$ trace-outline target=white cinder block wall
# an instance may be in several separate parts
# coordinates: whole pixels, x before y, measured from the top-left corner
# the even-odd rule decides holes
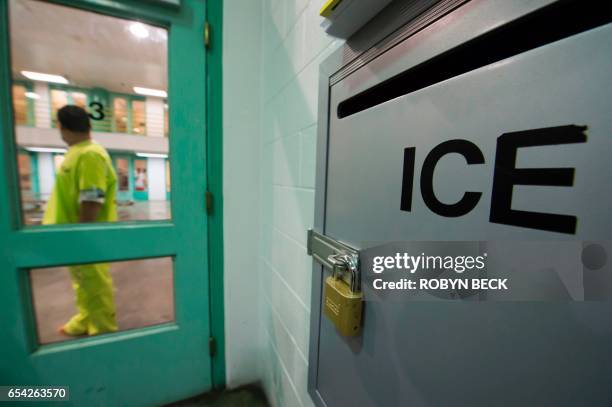
[[[244,355],[242,347],[255,340],[252,329],[259,331],[257,354],[258,370],[256,374],[273,406],[286,407],[312,406],[307,387],[311,276],[311,260],[306,253],[306,231],[313,223],[316,131],[319,63],[342,43],[327,36],[319,25],[321,20],[317,14],[322,2],[317,0],[225,0],[224,5],[224,156],[226,327],[228,382],[230,386],[244,382],[235,378],[252,367],[252,361]],[[235,217],[245,210],[250,210],[255,197],[239,188],[248,187],[254,173],[258,176],[258,204],[260,209],[255,224],[257,234],[252,241],[231,231]],[[261,32],[257,40],[258,69],[250,48],[254,42],[252,22],[258,16],[246,14],[257,8],[252,3],[259,3]],[[254,71],[259,71],[258,101],[253,100],[251,87],[241,89],[231,82],[250,80]],[[254,264],[247,270],[240,268],[236,253],[241,248],[238,243],[257,247],[253,258],[239,254],[246,264]],[[228,284],[257,272],[258,287],[228,288]],[[258,119],[235,113],[247,108],[260,114]],[[257,310],[252,309],[252,292],[257,292]],[[257,324],[246,323],[241,329],[239,321],[254,318]],[[257,150],[260,154],[255,164],[252,157]],[[253,139],[257,139],[257,149],[251,150]],[[259,128],[252,127],[258,120]]]
[[[306,230],[313,225],[315,157],[318,83],[318,67],[320,62],[335,45],[319,26],[318,10],[321,2],[300,0],[267,0],[263,11],[262,66],[262,103],[261,154],[262,160],[260,234],[262,248],[260,254],[261,312],[263,349],[260,366],[265,391],[273,406],[312,406],[307,390],[311,276],[311,261],[306,252]]]
[[[306,230],[313,226],[314,204],[315,153],[317,125],[318,77],[319,63],[340,44],[326,35],[320,26],[321,18],[317,15],[322,2],[317,0],[266,0],[263,11],[262,66],[262,92],[261,153],[262,160],[260,233],[261,245],[260,257],[261,311],[263,349],[260,365],[264,389],[272,406],[312,406],[307,390],[307,384],[311,282],[311,259],[306,253]]]

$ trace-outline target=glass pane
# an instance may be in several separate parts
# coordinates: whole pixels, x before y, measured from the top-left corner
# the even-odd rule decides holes
[[[129,191],[129,175],[128,177],[129,169],[129,164],[127,159],[119,158],[116,161],[116,170],[118,178],[118,191]]]
[[[20,152],[18,156],[19,182],[20,190],[23,202],[23,209],[26,216],[33,219],[40,219],[42,215],[42,207],[40,198],[40,194],[38,190],[37,174],[35,172],[35,167],[32,161],[31,155],[25,152]]]
[[[115,132],[126,133],[127,131],[128,120],[127,111],[127,103],[126,99],[122,98],[115,98],[113,102],[113,116],[114,120]]]
[[[15,112],[15,140],[18,145],[15,151],[30,152],[36,177],[27,175],[25,165],[19,164],[19,180],[30,178],[34,184],[30,190],[22,189],[21,195],[23,220],[25,225],[170,219],[169,166],[164,164],[169,155],[168,128],[167,29],[149,24],[105,15],[38,0],[8,0],[13,107]],[[37,195],[33,206],[31,192],[35,189]]]
[[[12,90],[14,109],[14,119],[16,125],[26,125],[28,120],[28,105],[25,86],[19,85],[13,85]]]
[[[87,106],[87,95],[83,93],[79,92],[73,92],[71,93],[72,99],[72,103],[77,106],[84,108],[88,107]]]
[[[135,191],[147,191],[147,176],[146,161],[141,159],[134,160]]]
[[[135,134],[144,135],[146,134],[145,103],[144,101],[140,101],[134,100],[132,103],[132,132]]]
[[[57,111],[62,107],[68,104],[68,100],[66,91],[54,89],[52,89],[50,93],[51,97],[51,112],[53,127],[57,127]]]
[[[171,257],[60,267],[33,269],[29,272],[38,341],[42,344],[150,326],[174,321],[173,261]]]

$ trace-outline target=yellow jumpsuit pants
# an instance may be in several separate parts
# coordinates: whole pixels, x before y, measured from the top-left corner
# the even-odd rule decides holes
[[[73,266],[69,267],[72,285],[76,295],[76,305],[78,312],[62,327],[65,333],[71,335],[95,335],[103,333],[117,331],[118,327],[116,321],[112,278],[109,272],[109,263]]]

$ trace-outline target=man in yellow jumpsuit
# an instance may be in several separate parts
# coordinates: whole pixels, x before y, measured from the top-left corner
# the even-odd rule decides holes
[[[61,167],[57,172],[54,188],[46,208],[43,220],[43,224],[58,224],[117,221],[115,199],[117,178],[109,155],[105,149],[90,138],[91,127],[88,115],[84,109],[70,104],[61,108],[57,113],[58,125],[62,138],[69,146]],[[117,330],[112,280],[107,263],[69,266],[72,283],[76,296],[76,302],[78,313],[60,328],[61,332],[71,336],[84,335],[96,335]]]

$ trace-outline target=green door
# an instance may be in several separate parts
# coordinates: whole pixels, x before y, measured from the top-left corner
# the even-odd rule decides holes
[[[83,406],[158,405],[194,395],[211,389],[210,328],[207,221],[206,209],[205,50],[203,39],[206,3],[202,0],[152,1],[60,0],[49,3],[32,0],[0,1],[0,248],[0,306],[2,314],[0,385],[30,385],[69,386],[70,404]],[[169,109],[168,153],[171,189],[169,202],[148,210],[158,215],[149,218],[147,211],[134,218],[129,212],[117,222],[85,224],[42,225],[31,224],[23,210],[18,181],[17,151],[30,141],[22,139],[22,129],[13,122],[14,108],[10,90],[14,80],[27,80],[27,70],[63,76],[70,85],[132,94],[138,86],[168,90],[164,98],[147,97],[146,116],[141,115],[142,132],[155,137],[155,122],[149,118],[158,109]],[[108,263],[112,273],[119,331],[94,336],[62,337],[47,325],[49,319],[66,317],[57,310],[75,306],[68,270],[71,266]],[[45,42],[54,52],[35,50],[42,65],[36,67],[36,58],[26,61],[15,32],[26,29],[16,20],[55,7],[26,28],[32,32],[27,40]],[[62,95],[46,93],[49,84],[33,80],[36,108],[56,109]],[[157,138],[149,143],[131,141],[129,134],[118,148],[133,154],[150,146],[164,147]],[[54,128],[41,118],[34,129],[54,148],[58,147]],[[143,61],[162,47],[167,47],[167,72]],[[114,120],[112,107],[101,104],[88,107],[92,120]],[[118,138],[95,131],[92,137],[112,152]],[[80,57],[67,53],[72,43],[81,46],[87,42],[97,52],[90,57],[79,47]],[[108,24],[124,24],[127,30],[105,30],[99,19],[109,19]],[[38,32],[46,28],[66,30],[54,37]],[[103,52],[116,52],[117,60],[102,59]],[[42,152],[39,172],[43,175],[47,154]],[[160,158],[159,177],[165,176],[164,159]],[[129,62],[139,52],[142,64]],[[64,63],[47,59],[63,55]],[[82,74],[86,71],[96,72],[96,79]],[[137,45],[131,45],[121,36],[126,36]],[[154,47],[145,41],[158,41]]]

